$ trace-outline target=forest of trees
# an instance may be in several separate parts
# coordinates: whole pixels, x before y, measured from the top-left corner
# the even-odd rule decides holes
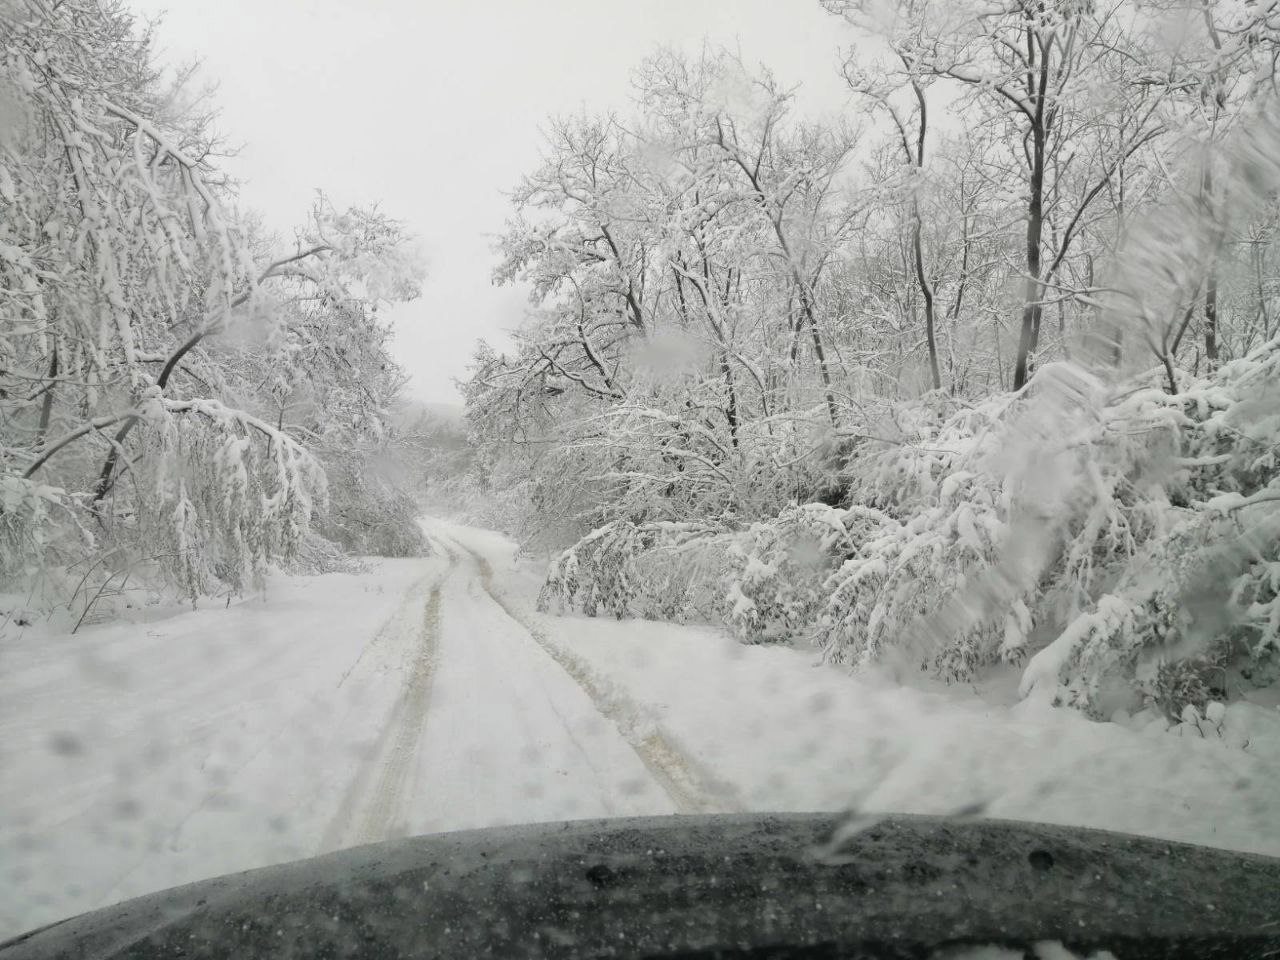
[[[426,547],[414,520],[419,506],[377,464],[397,458],[389,416],[405,377],[390,356],[382,306],[416,296],[421,272],[402,226],[375,209],[338,209],[322,195],[290,239],[272,236],[237,201],[235,186],[219,168],[226,148],[215,130],[206,91],[193,88],[193,68],[166,74],[154,64],[151,35],[115,0],[5,0],[0,11],[0,583],[37,609],[60,603],[78,613],[128,581],[165,584],[189,597],[243,590],[277,563],[327,569],[347,554],[414,555]]]
[[[634,71],[634,107],[623,114],[561,116],[548,124],[543,162],[517,185],[495,279],[530,283],[533,303],[512,349],[479,348],[466,391],[478,512],[532,549],[556,551],[542,599],[595,612],[723,622],[747,641],[814,642],[836,663],[883,664],[961,680],[999,663],[1023,666],[1022,691],[1103,715],[1153,702],[1176,716],[1275,679],[1280,611],[1280,490],[1274,460],[1280,441],[1280,250],[1276,246],[1280,153],[1275,94],[1280,5],[1266,0],[902,0],[824,0],[834,34],[852,43],[840,65],[852,98],[846,115],[816,121],[801,115],[787,84],[725,50],[654,53]]]
[[[925,671],[956,681],[1003,663],[1022,668],[1022,691],[1102,715],[1152,702],[1176,716],[1275,680],[1280,659],[1280,248],[1279,4],[1274,0],[824,0],[850,105],[842,115],[814,119],[781,79],[725,50],[657,51],[635,68],[633,106],[616,114],[563,116],[548,122],[543,161],[515,187],[494,279],[531,288],[531,306],[509,349],[480,345],[465,391],[469,445],[397,406],[406,377],[391,357],[385,306],[415,297],[423,275],[404,227],[375,208],[338,209],[322,194],[292,238],[279,239],[238,203],[208,102],[189,70],[160,71],[147,33],[117,0],[0,0],[0,577],[7,595],[81,611],[132,577],[196,598],[256,586],[273,566],[331,570],[351,555],[423,552],[415,488],[422,482],[533,550],[552,554],[543,602],[613,614],[722,623],[747,642],[815,643],[832,662]]]

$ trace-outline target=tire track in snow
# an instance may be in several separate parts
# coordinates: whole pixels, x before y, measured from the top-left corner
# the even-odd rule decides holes
[[[342,674],[337,685],[339,690],[365,660],[367,654],[380,648],[395,634],[406,629],[406,624],[411,614],[417,598],[433,579],[429,576],[414,581],[401,604],[376,631],[372,639],[362,647],[359,653]],[[439,580],[438,574],[434,581]]]
[[[337,812],[322,838],[319,852],[327,852],[349,846],[380,841],[402,833],[406,789],[410,781],[426,721],[439,647],[441,594],[443,581],[452,570],[453,566],[433,582],[421,614],[415,647],[406,680],[376,746],[351,783]],[[415,606],[418,599],[416,589],[405,606]]]
[[[405,791],[415,764],[419,742],[425,726],[433,676],[438,653],[440,624],[441,584],[435,583],[424,611],[420,647],[408,680],[397,707],[397,715],[393,720],[396,735],[360,827],[357,842],[373,842],[390,837],[395,829],[403,832],[401,821],[404,811]]]
[[[451,542],[469,555],[478,567],[483,589],[504,613],[532,637],[541,649],[576,682],[587,695],[598,712],[611,722],[635,752],[654,780],[670,798],[680,814],[740,812],[744,809],[734,796],[732,788],[711,778],[692,760],[682,754],[658,727],[643,731],[636,721],[640,714],[638,707],[617,690],[607,690],[582,660],[551,642],[540,628],[515,608],[493,584],[493,570],[487,560],[464,543],[451,538]]]

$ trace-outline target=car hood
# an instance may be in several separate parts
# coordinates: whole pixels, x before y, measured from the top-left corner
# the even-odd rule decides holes
[[[392,841],[175,888],[64,921],[0,945],[0,960],[57,957],[298,957],[769,956],[928,956],[946,944],[999,944],[1016,948],[1051,939],[1080,950],[1124,948],[1120,956],[1245,956],[1280,947],[1280,860],[1102,831],[1003,821],[897,816],[859,822],[830,814],[685,816],[576,822],[470,831]]]

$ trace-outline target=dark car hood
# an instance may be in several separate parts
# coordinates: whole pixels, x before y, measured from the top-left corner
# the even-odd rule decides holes
[[[843,818],[828,814],[696,816],[607,820],[471,831],[393,841],[180,887],[63,921],[0,946],[0,960],[32,958],[314,957],[753,956],[929,956],[946,943],[1000,944],[1017,947],[1052,939],[1081,950],[1107,947],[1120,956],[1260,956],[1280,947],[1280,860],[1106,832],[1003,821],[892,817],[851,832]]]

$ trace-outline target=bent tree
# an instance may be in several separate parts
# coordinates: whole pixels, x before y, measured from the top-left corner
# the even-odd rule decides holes
[[[122,3],[21,0],[0,9],[0,100],[6,113],[0,148],[0,414],[3,418],[0,453],[0,563],[7,578],[46,574],[96,558],[115,566],[163,558],[156,566],[192,597],[220,582],[238,588],[295,550],[326,497],[325,468],[273,405],[298,377],[364,397],[369,427],[396,372],[388,357],[377,303],[414,296],[418,277],[399,225],[376,212],[337,211],[322,197],[291,245],[263,236],[237,208],[234,190],[216,166],[219,145],[199,99],[183,88],[188,74],[168,83],[152,65],[148,34],[138,34]],[[346,337],[330,342],[325,327],[345,327]]]

